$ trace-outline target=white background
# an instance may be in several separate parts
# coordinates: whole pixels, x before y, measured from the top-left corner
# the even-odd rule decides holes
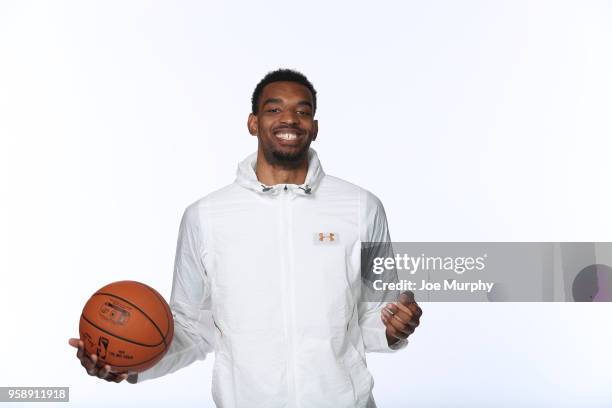
[[[180,215],[188,204],[233,180],[237,162],[257,147],[245,128],[253,87],[266,72],[280,67],[298,68],[310,78],[319,92],[319,138],[315,144],[325,171],[368,188],[383,199],[394,241],[612,241],[612,160],[612,4],[606,1],[446,1],[415,2],[194,2],[148,1],[0,2],[0,299],[1,305],[0,386],[46,385],[71,386],[71,406],[181,405],[211,407],[210,378],[213,357],[174,374],[137,385],[106,383],[85,375],[66,339],[77,335],[80,310],[91,293],[112,280],[133,279],[149,283],[168,298]],[[423,322],[406,350],[394,355],[368,355],[375,382],[375,396],[380,407],[482,407],[501,406],[602,407],[612,405],[612,304],[444,304],[424,304]]]

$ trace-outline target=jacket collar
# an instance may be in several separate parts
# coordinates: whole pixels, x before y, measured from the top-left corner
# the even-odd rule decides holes
[[[250,155],[238,164],[236,183],[246,188],[262,194],[271,195],[276,195],[286,188],[299,195],[312,195],[316,190],[319,185],[321,180],[325,174],[322,168],[315,150],[309,147],[308,156],[308,169],[305,183],[301,185],[289,184],[279,184],[271,186],[267,186],[263,184],[257,179],[255,171],[257,156],[257,152]]]

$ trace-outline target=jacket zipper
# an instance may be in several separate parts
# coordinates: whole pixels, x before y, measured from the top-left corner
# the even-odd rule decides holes
[[[287,345],[287,367],[288,407],[298,407],[297,400],[297,389],[295,376],[296,372],[295,367],[295,329],[293,325],[295,313],[294,314],[293,279],[293,269],[291,263],[292,251],[291,238],[291,220],[290,207],[288,202],[289,196],[289,192],[286,186],[282,190],[280,199],[281,203],[280,220],[281,232],[280,237],[281,249],[280,253],[282,262],[282,283],[283,291],[282,295],[283,301],[284,329]]]
[[[292,202],[296,197],[292,196],[290,197],[286,197],[287,203],[287,247],[289,279],[289,295],[290,300],[289,305],[289,309],[290,317],[289,321],[291,325],[290,329],[291,335],[291,353],[293,385],[294,393],[294,403],[296,408],[300,407],[298,395],[298,386],[299,382],[296,358],[296,342],[297,336],[295,302],[295,273],[294,266],[295,264],[293,242],[293,227],[292,206]],[[295,194],[293,190],[291,194]]]

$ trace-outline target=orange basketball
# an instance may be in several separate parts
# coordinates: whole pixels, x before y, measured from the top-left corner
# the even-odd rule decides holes
[[[92,295],[83,308],[79,326],[80,338],[84,343],[86,353],[98,355],[100,365],[109,364],[114,372],[125,372],[130,371],[141,372],[151,367],[159,361],[166,352],[173,338],[174,322],[169,306],[160,294],[152,288],[142,283],[134,281],[118,281],[105,286]]]

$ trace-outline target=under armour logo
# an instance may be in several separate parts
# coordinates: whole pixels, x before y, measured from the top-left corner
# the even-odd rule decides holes
[[[315,235],[315,241],[318,243],[333,243],[338,241],[338,234],[336,233],[326,233],[320,232]]]

